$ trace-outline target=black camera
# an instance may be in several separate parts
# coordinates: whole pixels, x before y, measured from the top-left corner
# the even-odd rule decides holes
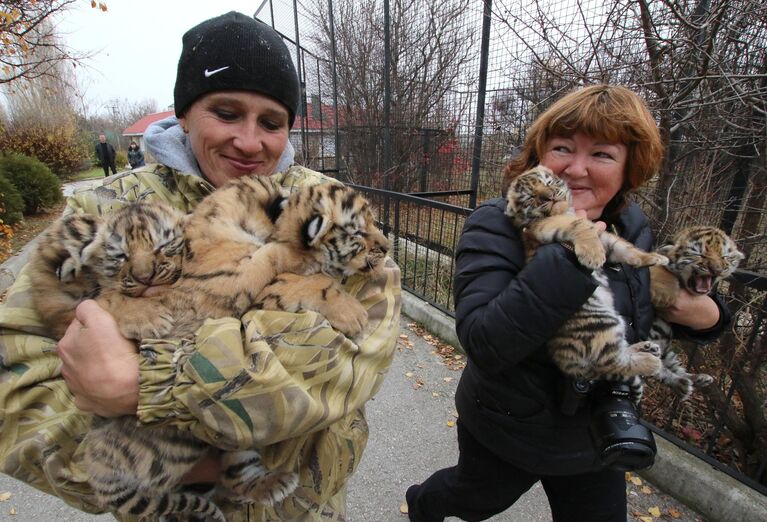
[[[590,432],[602,464],[612,470],[627,471],[647,468],[653,464],[656,450],[654,438],[650,430],[639,422],[639,416],[630,395],[630,387],[626,384],[614,382],[573,379],[566,379],[562,392],[561,403],[561,412],[566,415],[573,416],[579,408],[589,405],[591,412]]]
[[[611,382],[600,382],[595,385],[591,395],[591,420],[590,431],[596,447],[600,450],[599,454],[602,464],[611,469],[622,471],[628,471],[649,468],[653,463],[657,450],[653,436],[649,429],[639,422],[639,416],[630,395],[630,388],[627,384]]]

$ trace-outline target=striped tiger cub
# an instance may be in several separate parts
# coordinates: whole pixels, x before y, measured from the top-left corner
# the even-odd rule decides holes
[[[547,342],[548,353],[556,365],[566,374],[575,378],[587,380],[602,379],[620,381],[639,375],[654,375],[660,367],[660,347],[654,342],[644,341],[629,345],[625,338],[626,327],[623,319],[616,310],[608,279],[602,266],[607,261],[639,267],[665,264],[669,261],[662,254],[645,252],[614,234],[599,231],[590,220],[576,216],[571,205],[571,194],[565,182],[556,176],[547,167],[537,166],[521,174],[512,181],[506,193],[507,205],[506,212],[515,227],[520,230],[527,259],[530,259],[540,245],[556,242],[570,246],[581,264],[593,270],[592,276],[598,286],[580,310],[574,313]]]
[[[668,265],[651,267],[651,297],[653,305],[658,312],[669,307],[676,301],[678,290],[683,289],[694,295],[709,295],[719,281],[730,276],[744,257],[733,240],[721,229],[709,226],[693,226],[682,229],[673,236],[671,242],[660,247],[656,251],[670,259]],[[706,387],[713,382],[713,377],[707,374],[692,374],[684,367],[671,347],[673,336],[672,327],[657,314],[650,333],[650,339],[657,343],[661,348],[662,367],[653,377],[671,388],[682,401],[688,399],[694,388]],[[635,395],[641,397],[643,384],[639,381],[633,383]]]
[[[56,318],[47,328],[55,335],[61,335],[73,317],[77,303],[91,297],[114,316],[123,335],[131,339],[191,337],[207,318],[238,316],[257,305],[267,309],[317,311],[344,334],[355,336],[367,325],[367,313],[363,306],[343,289],[338,280],[357,273],[370,273],[380,268],[390,245],[387,238],[377,229],[368,202],[357,191],[334,183],[302,188],[285,198],[279,185],[268,178],[250,177],[234,180],[203,199],[188,217],[159,202],[129,204],[104,218],[82,215],[66,217],[53,225],[32,257],[30,277],[40,284],[33,299],[43,319]],[[105,509],[125,515],[200,518],[224,522],[226,518],[212,499],[179,487],[180,480],[204,456],[214,450],[190,434],[171,427],[141,426],[133,416],[113,419],[97,418],[84,440],[86,470],[98,501]],[[219,453],[223,469],[213,497],[236,503],[277,503],[296,488],[299,476],[292,471],[266,469],[257,450]],[[143,295],[148,287],[167,284],[157,294]]]

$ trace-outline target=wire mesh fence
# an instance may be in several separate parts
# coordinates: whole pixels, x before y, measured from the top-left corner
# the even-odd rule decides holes
[[[731,234],[746,255],[739,281],[721,286],[735,313],[732,329],[715,344],[701,349],[681,343],[678,348],[692,364],[718,377],[714,386],[678,405],[664,390],[651,388],[645,413],[657,426],[736,471],[744,482],[767,492],[767,351],[764,320],[765,284],[757,273],[766,271],[767,237],[764,232],[767,183],[767,4],[758,0],[661,0],[654,2],[626,0],[529,0],[446,0],[436,3],[425,0],[271,0],[261,5],[259,17],[277,28],[292,45],[304,88],[303,106],[291,137],[301,163],[363,188],[376,205],[384,227],[395,239],[395,254],[402,270],[403,286],[452,314],[453,252],[465,218],[476,203],[499,195],[501,167],[520,149],[528,125],[557,98],[576,87],[599,82],[627,85],[646,99],[663,134],[667,151],[662,171],[634,196],[649,217],[659,243],[690,223],[718,226]]]

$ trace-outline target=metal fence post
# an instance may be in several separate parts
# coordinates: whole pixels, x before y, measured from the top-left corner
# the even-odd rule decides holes
[[[476,208],[479,181],[484,119],[489,47],[490,32],[492,9],[492,0],[484,0],[483,24],[482,29],[481,53],[476,118],[473,153],[472,154],[472,164],[469,207]]]
[[[337,73],[337,67],[336,44],[334,22],[333,4],[332,0],[328,0],[329,24],[331,43],[331,62],[333,90],[334,122],[334,137],[335,167],[339,181],[344,182],[346,177],[345,171],[342,171],[340,164],[340,148],[338,98]]]
[[[391,60],[390,23],[390,9],[389,0],[384,0],[384,100],[384,133],[383,154],[384,152],[383,176],[384,190],[388,191],[390,187],[389,178],[392,168],[391,126],[390,125],[391,94],[390,75]],[[384,233],[388,233],[389,225],[390,202],[388,194],[384,198]]]

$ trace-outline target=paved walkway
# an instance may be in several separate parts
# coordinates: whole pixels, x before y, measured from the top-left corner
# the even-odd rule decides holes
[[[449,367],[435,351],[434,340],[422,337],[414,331],[409,318],[403,316],[401,323],[401,339],[391,368],[378,395],[368,403],[367,411],[370,428],[370,440],[360,465],[350,482],[348,502],[348,517],[351,522],[407,522],[407,517],[399,512],[404,500],[404,492],[410,484],[422,481],[435,470],[456,464],[458,454],[454,424],[455,412],[453,399],[460,372]],[[11,499],[0,503],[0,521],[9,520],[28,522],[84,522],[113,520],[110,515],[92,516],[74,510],[55,497],[44,494],[6,476],[0,475],[0,493],[11,492]],[[646,482],[636,485],[628,481],[629,499],[629,521],[651,520],[650,508],[658,508],[665,516],[660,520],[671,520],[670,513],[678,513],[677,522],[704,521],[700,516]],[[537,485],[508,510],[490,519],[494,522],[545,522],[551,520],[550,511],[542,488]],[[16,515],[9,515],[10,509],[15,509]]]

